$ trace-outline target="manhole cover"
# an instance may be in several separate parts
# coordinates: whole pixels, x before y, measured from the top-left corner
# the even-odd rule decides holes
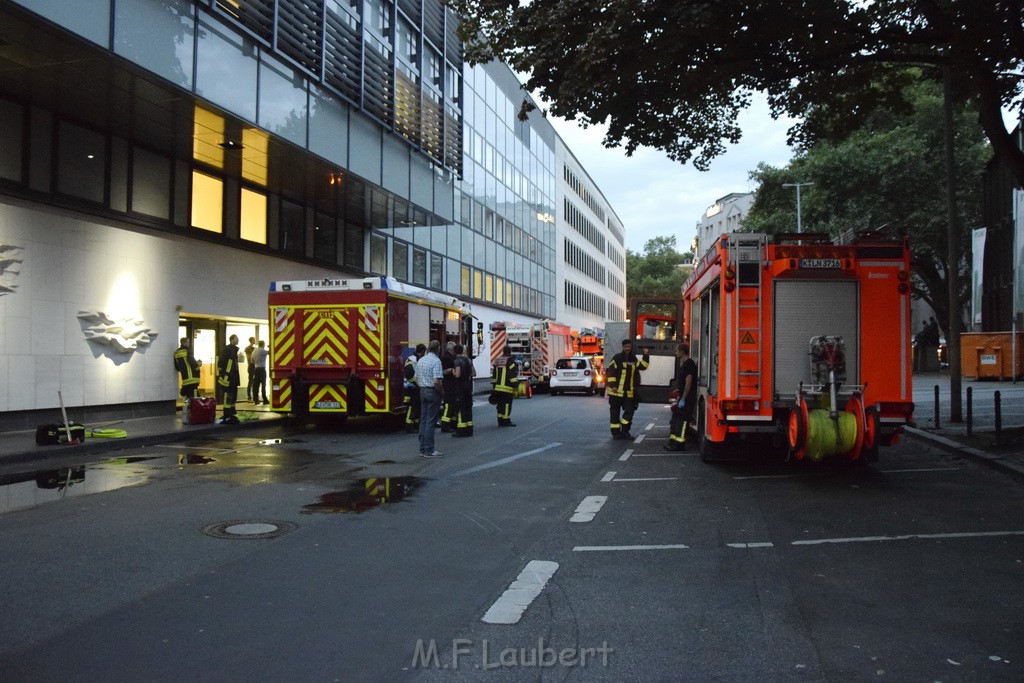
[[[294,530],[296,525],[288,522],[273,520],[232,520],[203,527],[203,533],[216,538],[237,539],[265,539],[274,538]]]

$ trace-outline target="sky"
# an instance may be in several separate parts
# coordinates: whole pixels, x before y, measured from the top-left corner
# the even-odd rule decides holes
[[[714,160],[709,171],[704,172],[668,159],[664,153],[650,148],[640,148],[629,158],[621,148],[608,149],[603,146],[604,127],[579,128],[578,124],[552,117],[548,119],[606,198],[625,227],[626,247],[635,252],[642,252],[645,243],[653,237],[675,235],[678,251],[687,252],[696,234],[696,226],[705,211],[720,198],[730,193],[754,191],[757,187],[747,176],[761,161],[777,167],[786,165],[793,155],[786,143],[786,132],[791,122],[786,120],[773,121],[764,98],[756,98],[751,106],[741,114],[739,121],[743,136],[738,144],[728,146],[726,154]]]

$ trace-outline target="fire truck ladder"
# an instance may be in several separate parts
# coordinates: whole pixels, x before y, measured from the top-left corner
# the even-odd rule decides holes
[[[729,262],[734,271],[739,289],[736,298],[735,319],[737,359],[737,383],[735,395],[737,399],[761,399],[762,340],[761,329],[762,313],[763,277],[762,260],[766,251],[767,236],[760,234],[731,234],[728,239]]]

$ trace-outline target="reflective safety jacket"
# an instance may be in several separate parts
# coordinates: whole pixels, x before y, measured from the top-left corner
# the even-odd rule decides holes
[[[502,356],[497,360],[493,369],[493,375],[491,381],[495,392],[515,394],[517,391],[519,382],[518,378],[519,370],[518,365],[512,357],[506,356]]]
[[[607,392],[609,396],[633,398],[641,382],[639,372],[645,370],[649,365],[650,359],[649,354],[645,354],[639,359],[635,353],[626,354],[621,352],[614,356],[606,368]]]
[[[237,359],[239,351],[238,347],[232,344],[228,344],[223,348],[218,361],[218,378],[220,383],[224,386],[232,386],[237,387],[240,383],[240,379]]]
[[[418,357],[416,355],[412,355],[407,358],[404,367],[404,378],[406,384],[414,384],[416,362],[418,361]]]
[[[191,347],[181,346],[174,352],[173,357],[174,365],[181,377],[182,386],[193,386],[198,385],[200,379],[199,375],[200,363],[193,357]]]

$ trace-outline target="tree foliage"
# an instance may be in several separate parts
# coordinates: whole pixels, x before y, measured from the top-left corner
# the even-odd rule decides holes
[[[678,267],[682,264],[692,259],[692,254],[679,252],[676,248],[676,236],[656,237],[646,242],[642,254],[627,249],[626,260],[626,282],[627,298],[642,297],[677,297],[681,295],[681,288],[687,273]]]
[[[606,146],[624,145],[628,154],[641,145],[662,149],[672,158],[706,171],[711,160],[741,138],[736,117],[757,90],[767,94],[774,115],[788,114],[801,122],[790,131],[791,141],[806,147],[816,141],[841,138],[847,125],[859,125],[877,108],[898,106],[908,78],[941,79],[941,65],[949,64],[958,101],[976,101],[979,122],[992,144],[1024,185],[1024,156],[1004,126],[1000,108],[1021,109],[1024,93],[1021,69],[1024,56],[1024,0],[843,0],[755,2],[748,0],[681,1],[677,0],[449,0],[449,4],[466,18],[460,29],[471,62],[498,57],[529,77],[525,87],[551,103],[551,113],[588,124],[607,124]],[[908,64],[925,67],[916,73],[906,70]]]
[[[824,232],[836,236],[850,230],[880,230],[892,236],[910,236],[914,295],[931,305],[942,328],[948,330],[949,318],[947,224],[941,88],[934,83],[909,81],[901,96],[910,108],[879,108],[858,127],[847,131],[844,141],[816,143],[781,169],[762,164],[750,176],[759,183],[753,206],[742,224],[745,230],[771,233],[796,232],[795,191],[783,183],[813,182],[802,190],[802,224],[806,232]],[[976,110],[966,105],[955,113],[958,223],[961,253],[970,254],[970,229],[980,224],[982,197],[980,175],[992,153],[976,122]],[[965,306],[969,298],[968,257],[959,264],[960,299]]]

